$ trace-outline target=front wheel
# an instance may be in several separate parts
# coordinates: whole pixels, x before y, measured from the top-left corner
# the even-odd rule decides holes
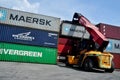
[[[92,71],[93,69],[93,65],[94,67],[93,62],[91,59],[87,58],[87,60],[86,58],[83,65],[83,69],[86,71]]]

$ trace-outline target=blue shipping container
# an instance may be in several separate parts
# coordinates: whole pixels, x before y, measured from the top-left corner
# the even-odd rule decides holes
[[[0,24],[0,41],[14,43],[18,43],[30,45],[34,45],[48,47],[52,47],[56,48],[57,46],[58,37],[58,33],[47,31],[38,30],[34,29],[25,28],[14,26]]]

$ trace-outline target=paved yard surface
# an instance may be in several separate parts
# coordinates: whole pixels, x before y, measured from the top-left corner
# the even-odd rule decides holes
[[[120,71],[115,71],[112,73],[105,73],[101,71],[97,72],[98,71],[92,72],[87,72],[76,69],[66,67],[55,65],[38,64],[25,63],[9,62],[2,62],[1,60],[0,65],[0,80],[120,80]]]

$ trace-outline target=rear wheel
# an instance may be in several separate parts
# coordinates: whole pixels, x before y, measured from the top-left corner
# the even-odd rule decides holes
[[[106,72],[112,73],[114,70],[114,64],[112,60],[111,68],[109,69],[105,69],[105,73]]]
[[[93,62],[91,59],[87,58],[87,60],[86,58],[83,65],[83,69],[86,71],[92,71],[93,69],[93,65],[94,67]]]

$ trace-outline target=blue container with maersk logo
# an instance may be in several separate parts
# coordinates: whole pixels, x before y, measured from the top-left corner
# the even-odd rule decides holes
[[[15,26],[0,24],[0,41],[4,42],[17,43],[29,45],[41,46],[46,47],[50,47],[57,48],[58,34],[57,32],[54,32],[41,30],[26,28]]]

